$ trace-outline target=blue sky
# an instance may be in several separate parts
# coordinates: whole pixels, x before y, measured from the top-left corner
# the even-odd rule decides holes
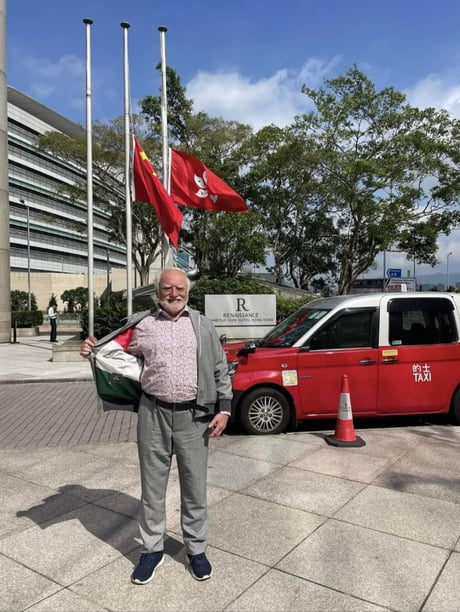
[[[92,118],[103,121],[123,114],[122,20],[129,22],[129,55],[132,108],[144,95],[159,94],[160,76],[155,67],[160,59],[159,25],[167,26],[166,43],[167,63],[177,71],[195,104],[195,110],[251,124],[257,129],[270,123],[289,124],[295,115],[309,110],[309,100],[299,91],[303,83],[316,89],[327,78],[337,76],[356,63],[379,88],[391,86],[406,93],[409,103],[421,107],[446,108],[452,115],[460,118],[460,2],[450,0],[246,0],[8,0],[7,12],[8,84],[79,123],[85,123],[85,17],[92,18]],[[452,251],[449,264],[452,271],[460,268],[460,249],[457,231],[443,240],[437,272],[445,268],[446,253]],[[399,265],[398,255],[391,255],[389,266]]]

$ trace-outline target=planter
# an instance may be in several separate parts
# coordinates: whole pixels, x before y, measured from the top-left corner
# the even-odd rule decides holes
[[[31,327],[27,328],[16,328],[16,336],[19,337],[29,337],[38,336],[39,334],[39,327]]]

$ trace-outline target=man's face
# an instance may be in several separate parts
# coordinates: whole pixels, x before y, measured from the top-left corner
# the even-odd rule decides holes
[[[182,272],[173,270],[164,273],[161,277],[158,289],[158,293],[159,303],[166,312],[172,316],[179,314],[187,304],[188,298],[188,294],[187,281],[185,276]]]

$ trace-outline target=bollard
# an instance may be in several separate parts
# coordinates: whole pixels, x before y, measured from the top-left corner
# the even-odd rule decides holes
[[[13,324],[13,339],[11,343],[17,343],[17,324],[16,319],[14,319]]]

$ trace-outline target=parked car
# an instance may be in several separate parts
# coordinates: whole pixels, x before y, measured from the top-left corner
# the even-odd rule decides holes
[[[449,415],[454,423],[460,424],[460,295],[434,292],[416,293],[407,292],[338,296],[311,301],[279,324],[262,339],[254,342],[224,345],[234,390],[233,406],[235,414],[247,432],[253,434],[275,434],[296,426],[298,421],[325,418],[336,418],[343,374],[348,376],[353,416],[366,417],[444,413]]]

